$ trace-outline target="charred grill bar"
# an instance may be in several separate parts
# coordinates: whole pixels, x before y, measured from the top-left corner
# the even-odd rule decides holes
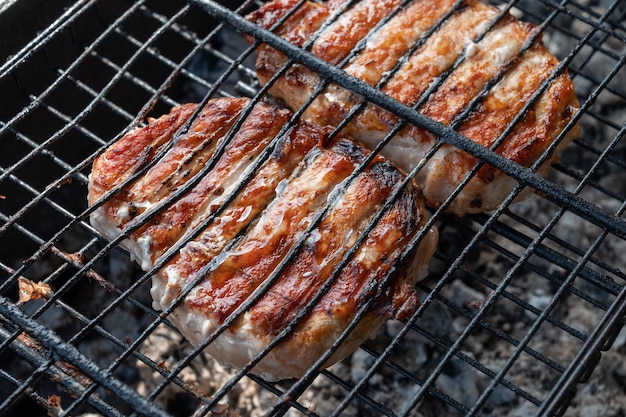
[[[626,235],[624,216],[626,192],[619,179],[625,172],[626,95],[624,73],[626,45],[625,8],[622,1],[494,1],[497,6],[539,26],[537,33],[562,62],[552,77],[567,68],[574,80],[581,106],[570,126],[579,121],[582,130],[546,179],[465,138],[452,128],[437,123],[414,110],[445,80],[446,74],[437,79],[413,109],[393,100],[380,91],[390,73],[375,88],[341,71],[352,55],[334,67],[243,18],[260,4],[250,1],[233,10],[213,1],[86,1],[39,2],[21,0],[0,5],[0,142],[0,414],[18,411],[31,414],[76,415],[93,412],[105,415],[183,415],[198,414],[309,415],[557,415],[595,411],[619,416],[619,392],[626,369],[604,364],[623,363],[626,341],[622,328],[626,312],[626,265],[621,257]],[[121,238],[109,244],[86,221],[93,208],[86,208],[86,187],[93,159],[131,127],[185,102],[202,102],[214,97],[247,95],[257,100],[267,99],[267,88],[255,83],[254,56],[259,43],[266,43],[289,56],[289,64],[302,63],[321,75],[324,84],[340,84],[359,97],[401,116],[403,123],[417,124],[447,142],[477,157],[479,164],[491,164],[519,181],[514,191],[495,212],[457,218],[436,209],[429,225],[438,225],[442,239],[428,279],[418,284],[422,303],[416,314],[403,323],[392,322],[344,362],[319,373],[313,370],[299,380],[271,383],[244,371],[227,371],[181,339],[164,316],[151,309],[147,282],[162,263],[142,273],[117,246]],[[20,278],[34,286],[46,283],[53,289],[42,298],[18,301]],[[525,185],[537,191],[529,200],[508,206]],[[599,380],[610,397],[589,400]],[[413,51],[446,20],[445,16],[414,46]],[[334,19],[358,1],[348,1]],[[464,111],[469,114],[479,98]]]

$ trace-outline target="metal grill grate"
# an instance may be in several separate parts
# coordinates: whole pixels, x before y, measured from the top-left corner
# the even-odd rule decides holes
[[[454,132],[386,96],[379,89],[355,79],[311,54],[248,22],[242,17],[259,5],[250,1],[235,10],[207,0],[189,2],[165,1],[81,0],[43,3],[23,0],[0,7],[0,137],[0,413],[32,415],[204,415],[376,415],[397,416],[464,415],[621,415],[626,412],[624,393],[626,338],[621,331],[626,311],[625,196],[626,149],[622,141],[626,128],[626,31],[623,1],[512,0],[493,4],[539,26],[548,46],[561,60],[572,76],[582,105],[573,122],[581,123],[581,133],[545,179]],[[263,41],[322,75],[325,83],[335,83],[423,128],[514,177],[520,184],[494,213],[457,217],[435,210],[431,222],[440,228],[440,244],[428,278],[418,285],[422,305],[406,323],[391,322],[346,360],[326,370],[310,372],[299,380],[270,383],[254,375],[222,368],[198,348],[187,345],[163,316],[152,310],[148,287],[152,271],[142,272],[114,242],[109,243],[89,225],[85,191],[93,158],[130,129],[182,102],[204,102],[212,97],[246,95],[262,101],[268,94],[255,82],[254,51]],[[39,300],[18,302],[18,280],[49,284],[51,292]],[[529,200],[509,205],[525,185],[537,191]]]

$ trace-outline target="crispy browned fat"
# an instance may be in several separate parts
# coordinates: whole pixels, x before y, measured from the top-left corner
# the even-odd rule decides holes
[[[380,87],[384,93],[404,104],[414,106],[420,103],[418,111],[438,122],[449,125],[454,122],[456,131],[484,147],[492,147],[543,83],[552,78],[546,89],[495,151],[522,166],[529,167],[544,153],[570,121],[579,106],[567,71],[551,77],[559,61],[544,48],[539,35],[533,42],[528,40],[537,34],[534,27],[477,0],[413,0],[402,6],[400,0],[363,0],[342,11],[337,20],[322,28],[323,24],[344,4],[346,0],[333,0],[323,3],[304,2],[301,6],[297,0],[273,0],[249,15],[248,19],[268,29],[286,17],[275,33],[300,47],[320,30],[319,36],[310,47],[312,54],[334,65],[356,52],[343,68],[345,72],[375,86],[397,65],[397,71]],[[477,163],[476,157],[445,143],[418,173],[417,180],[429,204],[437,208],[447,199]],[[517,181],[487,163],[478,171],[450,205],[448,211],[459,215],[493,210],[507,197]],[[410,125],[401,130],[382,150],[383,155],[407,172],[416,166],[439,139],[422,128]],[[362,98],[333,83],[311,103],[304,114],[305,118],[320,125],[338,125]],[[295,64],[270,87],[271,94],[283,100],[294,111],[308,101],[320,80],[319,75],[300,64]],[[370,103],[344,130],[373,149],[399,121],[398,117]],[[288,62],[285,56],[266,44],[257,49],[256,72],[261,83],[265,84]],[[564,136],[536,172],[545,175],[563,147],[578,134],[575,124]],[[464,119],[455,120],[485,88],[487,92]],[[444,81],[422,103],[421,98],[439,78]],[[519,198],[523,198],[531,189],[526,189]],[[522,52],[527,41],[530,47]]]
[[[370,232],[357,244],[364,228],[376,216],[405,177],[394,165],[378,155],[351,181],[346,180],[369,154],[365,147],[342,136],[325,145],[328,131],[307,122],[298,122],[281,136],[279,132],[291,117],[291,112],[262,103],[256,104],[240,125],[238,120],[251,102],[247,99],[214,99],[205,106],[185,134],[175,135],[198,107],[191,104],[173,108],[170,113],[122,137],[95,160],[89,183],[89,204],[101,204],[100,197],[132,176],[137,176],[92,213],[91,224],[111,240],[121,235],[129,222],[150,219],[121,243],[147,271],[169,250],[175,255],[153,275],[151,294],[155,310],[167,309],[190,283],[197,283],[168,317],[191,343],[199,344],[214,333],[247,299],[255,302],[207,347],[208,352],[223,363],[242,368],[269,345],[314,298],[322,286],[329,288],[289,334],[254,367],[253,371],[270,380],[298,377],[314,364],[349,325],[360,308],[371,299],[372,303],[362,319],[325,365],[330,365],[351,353],[389,318],[401,319],[414,312],[419,303],[413,284],[425,276],[438,239],[436,229],[429,230],[404,263],[399,261],[408,244],[424,227],[427,217],[419,188],[411,183],[404,187]],[[334,279],[333,272],[351,248],[357,249]],[[291,250],[295,254],[282,268],[277,268]],[[204,169],[208,161],[217,158],[211,169]],[[226,142],[232,127],[236,130],[230,141]]]

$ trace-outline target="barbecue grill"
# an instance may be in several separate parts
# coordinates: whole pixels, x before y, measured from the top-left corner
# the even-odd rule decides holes
[[[0,411],[1,415],[197,415],[500,416],[557,415],[616,416],[626,414],[626,334],[622,331],[626,310],[626,182],[626,148],[622,140],[626,130],[626,3],[616,0],[494,0],[496,6],[540,27],[547,47],[571,73],[581,105],[572,123],[580,123],[581,133],[545,178],[511,162],[365,84],[243,18],[261,3],[236,4],[206,0],[180,1],[71,0],[43,1],[0,1]],[[456,217],[433,207],[431,224],[439,227],[440,243],[428,278],[418,284],[422,304],[414,315],[402,322],[392,321],[350,357],[326,370],[312,369],[299,380],[269,382],[245,371],[229,370],[183,340],[165,317],[152,309],[149,294],[151,271],[143,272],[114,241],[110,243],[89,225],[85,191],[93,159],[130,129],[184,102],[203,102],[212,97],[248,96],[256,100],[273,100],[254,78],[254,51],[263,42],[289,56],[288,66],[300,62],[320,74],[325,82],[341,85],[365,100],[394,113],[515,178],[519,185],[494,212]],[[511,204],[524,186],[534,189],[529,199]]]

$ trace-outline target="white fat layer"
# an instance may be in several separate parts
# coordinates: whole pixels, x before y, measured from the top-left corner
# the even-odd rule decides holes
[[[276,185],[275,190],[276,195],[277,199],[280,195],[282,195],[286,188],[289,182],[289,180],[285,179],[283,179]]]
[[[311,231],[307,237],[305,241],[305,243],[308,247],[312,247],[316,245],[315,244],[321,240],[321,235],[319,231],[320,230],[316,228]]]
[[[417,174],[416,179],[428,201],[444,201],[453,191],[466,173],[462,171],[454,172],[448,156],[458,149],[444,144]],[[457,197],[452,203],[449,210],[459,215],[469,212],[469,202],[479,196],[482,200],[482,207],[496,207],[503,197],[511,191],[516,184],[514,179],[503,174],[487,185],[476,177],[467,185],[463,188]],[[420,141],[411,136],[403,135],[397,135],[380,151],[384,156],[393,162],[405,172],[409,172],[420,162],[435,143],[425,137]],[[384,137],[386,132],[363,129],[359,138],[367,147],[374,148]],[[488,189],[489,193],[484,192]]]
[[[480,48],[479,47],[476,43],[472,42],[468,43],[465,49],[465,56],[466,58],[470,58],[474,56],[478,52]]]
[[[237,222],[245,222],[252,211],[252,206],[248,205],[244,207],[238,207],[233,209],[227,210],[219,218],[220,223],[229,223],[234,221]],[[184,239],[184,235],[180,240]]]
[[[143,270],[147,270],[151,269],[153,265],[152,258],[152,238],[148,235],[142,235],[135,239],[126,239],[120,244],[131,253],[131,258],[137,260]],[[207,208],[220,203],[224,198],[232,193],[239,183],[239,179],[243,177],[247,168],[250,166],[250,161],[242,159],[240,163],[233,165],[227,177],[223,180],[222,184],[224,191],[221,195],[213,198],[206,206]],[[99,230],[103,231],[108,239],[113,239],[121,234],[121,230],[106,220],[103,209],[99,209],[92,213],[91,220],[93,225]],[[130,220],[130,205],[125,203],[120,205],[115,214],[115,220],[118,224]],[[145,209],[144,214],[148,212],[155,205],[147,200],[142,202],[132,202],[136,207]],[[247,206],[238,221],[245,221],[251,212],[253,207]],[[206,214],[197,217],[192,224],[189,230],[193,230],[194,227],[206,218]],[[184,233],[181,239],[185,239],[188,236]]]
[[[155,274],[152,278],[152,283],[151,294],[153,301],[153,308],[157,310],[163,310],[173,302],[180,294],[186,283],[184,279],[183,279],[174,266],[168,266],[159,273]]]
[[[104,234],[109,240],[113,240],[121,234],[121,230],[116,227],[108,221],[104,211],[104,207],[98,207],[90,216],[90,222],[94,228]]]
[[[522,60],[516,71],[501,80],[492,91],[492,95],[502,103],[513,102],[518,99],[521,92],[527,89],[526,85],[527,80],[518,73],[525,73],[532,72],[534,68],[542,68],[546,66],[546,59],[545,55],[530,52],[526,54],[526,59]]]
[[[416,140],[416,138],[411,136],[399,134],[393,137],[389,143],[381,150],[381,154],[393,162],[406,173],[410,172],[424,157],[424,155],[435,145],[433,141],[425,137],[421,140]],[[360,129],[361,134],[358,137],[361,142],[371,149],[377,146],[384,138],[387,132],[385,131],[374,130]]]
[[[147,270],[151,269],[152,265],[151,257],[152,253],[151,248],[151,237],[141,237],[136,240],[132,239],[125,239],[119,244],[128,251],[129,251],[133,260],[137,260],[143,269]],[[94,228],[104,234],[105,237],[110,240],[114,240],[124,232],[116,226],[116,224],[109,221],[104,213],[104,208],[100,207],[91,214],[90,221]]]
[[[516,37],[504,31],[497,31],[494,35],[494,43],[498,44],[498,48],[492,48],[492,57],[496,66],[501,66],[517,54],[521,46],[520,42],[518,41]]]
[[[126,222],[131,219],[130,210],[130,206],[127,204],[121,204],[117,211],[116,210],[115,218],[118,223],[122,223]]]
[[[245,207],[244,210],[237,221],[238,222],[242,222],[246,221],[248,217],[252,211],[252,207],[253,206],[249,205]]]
[[[125,223],[132,219],[131,212],[131,205],[136,210],[142,208],[144,213],[149,211],[154,205],[153,203],[148,201],[138,202],[133,201],[132,203],[120,203],[116,211],[114,216],[116,221],[120,224]]]
[[[510,24],[499,30],[495,30],[489,31],[484,39],[479,43],[469,42],[466,47],[465,52],[465,57],[470,59],[481,51],[487,51],[488,59],[496,68],[501,66],[508,62],[512,57],[516,56],[521,48],[524,39],[516,35],[515,30],[518,25]]]
[[[237,330],[227,329],[210,344],[206,348],[207,352],[225,365],[241,368],[262,351],[267,345],[267,341],[255,336],[257,332],[252,323],[248,312],[242,316],[242,324]],[[198,345],[205,341],[219,327],[219,323],[213,318],[198,311],[190,309],[184,300],[173,311],[168,317],[188,341],[194,345]],[[180,295],[185,282],[173,267],[164,269],[162,274],[153,275],[151,293],[153,300],[153,308],[160,311],[166,309]],[[257,366],[254,372],[269,380],[273,380],[303,373],[312,363],[290,362],[288,358],[270,352]]]
[[[137,250],[133,252],[140,263],[142,270],[149,270],[153,266],[151,258],[152,254],[151,246],[152,242],[152,238],[149,236],[140,236],[136,241]]]

